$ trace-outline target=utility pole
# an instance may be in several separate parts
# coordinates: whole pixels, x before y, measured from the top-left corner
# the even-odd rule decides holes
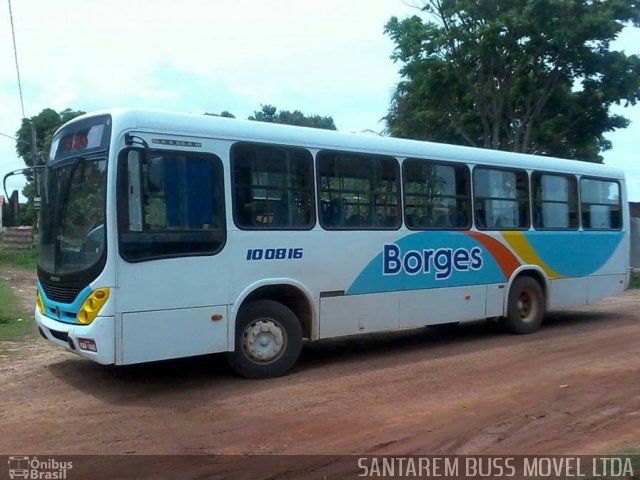
[[[40,186],[40,181],[39,168],[34,168],[35,195],[33,200],[36,213],[36,229],[39,230],[40,221],[40,217],[39,213],[41,201]],[[32,158],[33,166],[37,167],[40,164],[37,152],[37,134],[33,119],[30,120],[31,130],[31,144]]]

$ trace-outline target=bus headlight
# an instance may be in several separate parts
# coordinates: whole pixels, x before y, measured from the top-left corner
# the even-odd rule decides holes
[[[110,292],[109,288],[100,288],[91,293],[84,302],[77,316],[78,323],[83,324],[90,324],[94,321],[101,309],[108,300]]]
[[[43,301],[39,290],[37,290],[36,304],[39,312],[43,315],[45,314],[45,311]]]

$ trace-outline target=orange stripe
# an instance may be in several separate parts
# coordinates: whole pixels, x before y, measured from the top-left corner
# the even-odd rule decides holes
[[[520,262],[512,252],[502,243],[491,236],[473,231],[469,231],[464,233],[466,233],[484,246],[489,252],[498,264],[504,274],[506,279],[510,278],[512,273],[520,266]]]

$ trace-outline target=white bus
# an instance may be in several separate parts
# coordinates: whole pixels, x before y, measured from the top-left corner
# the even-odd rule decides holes
[[[399,139],[358,135],[198,115],[119,109],[84,115],[63,126],[54,136],[44,181],[36,320],[43,338],[99,363],[122,365],[225,351],[233,370],[252,379],[282,375],[295,364],[305,339],[309,341],[367,333],[496,318],[512,333],[529,333],[539,329],[545,310],[584,305],[625,290],[629,280],[629,219],[623,171],[608,166],[536,156]]]

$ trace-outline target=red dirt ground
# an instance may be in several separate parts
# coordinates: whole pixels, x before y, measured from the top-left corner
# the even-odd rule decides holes
[[[103,367],[55,348],[38,339],[3,344],[15,352],[0,360],[0,453],[7,454],[352,454],[572,454],[607,453],[637,447],[640,437],[640,289],[588,307],[549,314],[541,332],[525,336],[507,335],[489,321],[463,325],[454,332],[412,331],[307,345],[295,370],[286,377],[255,382],[234,377],[218,355],[128,367]],[[21,279],[23,288],[29,290],[30,278]]]

